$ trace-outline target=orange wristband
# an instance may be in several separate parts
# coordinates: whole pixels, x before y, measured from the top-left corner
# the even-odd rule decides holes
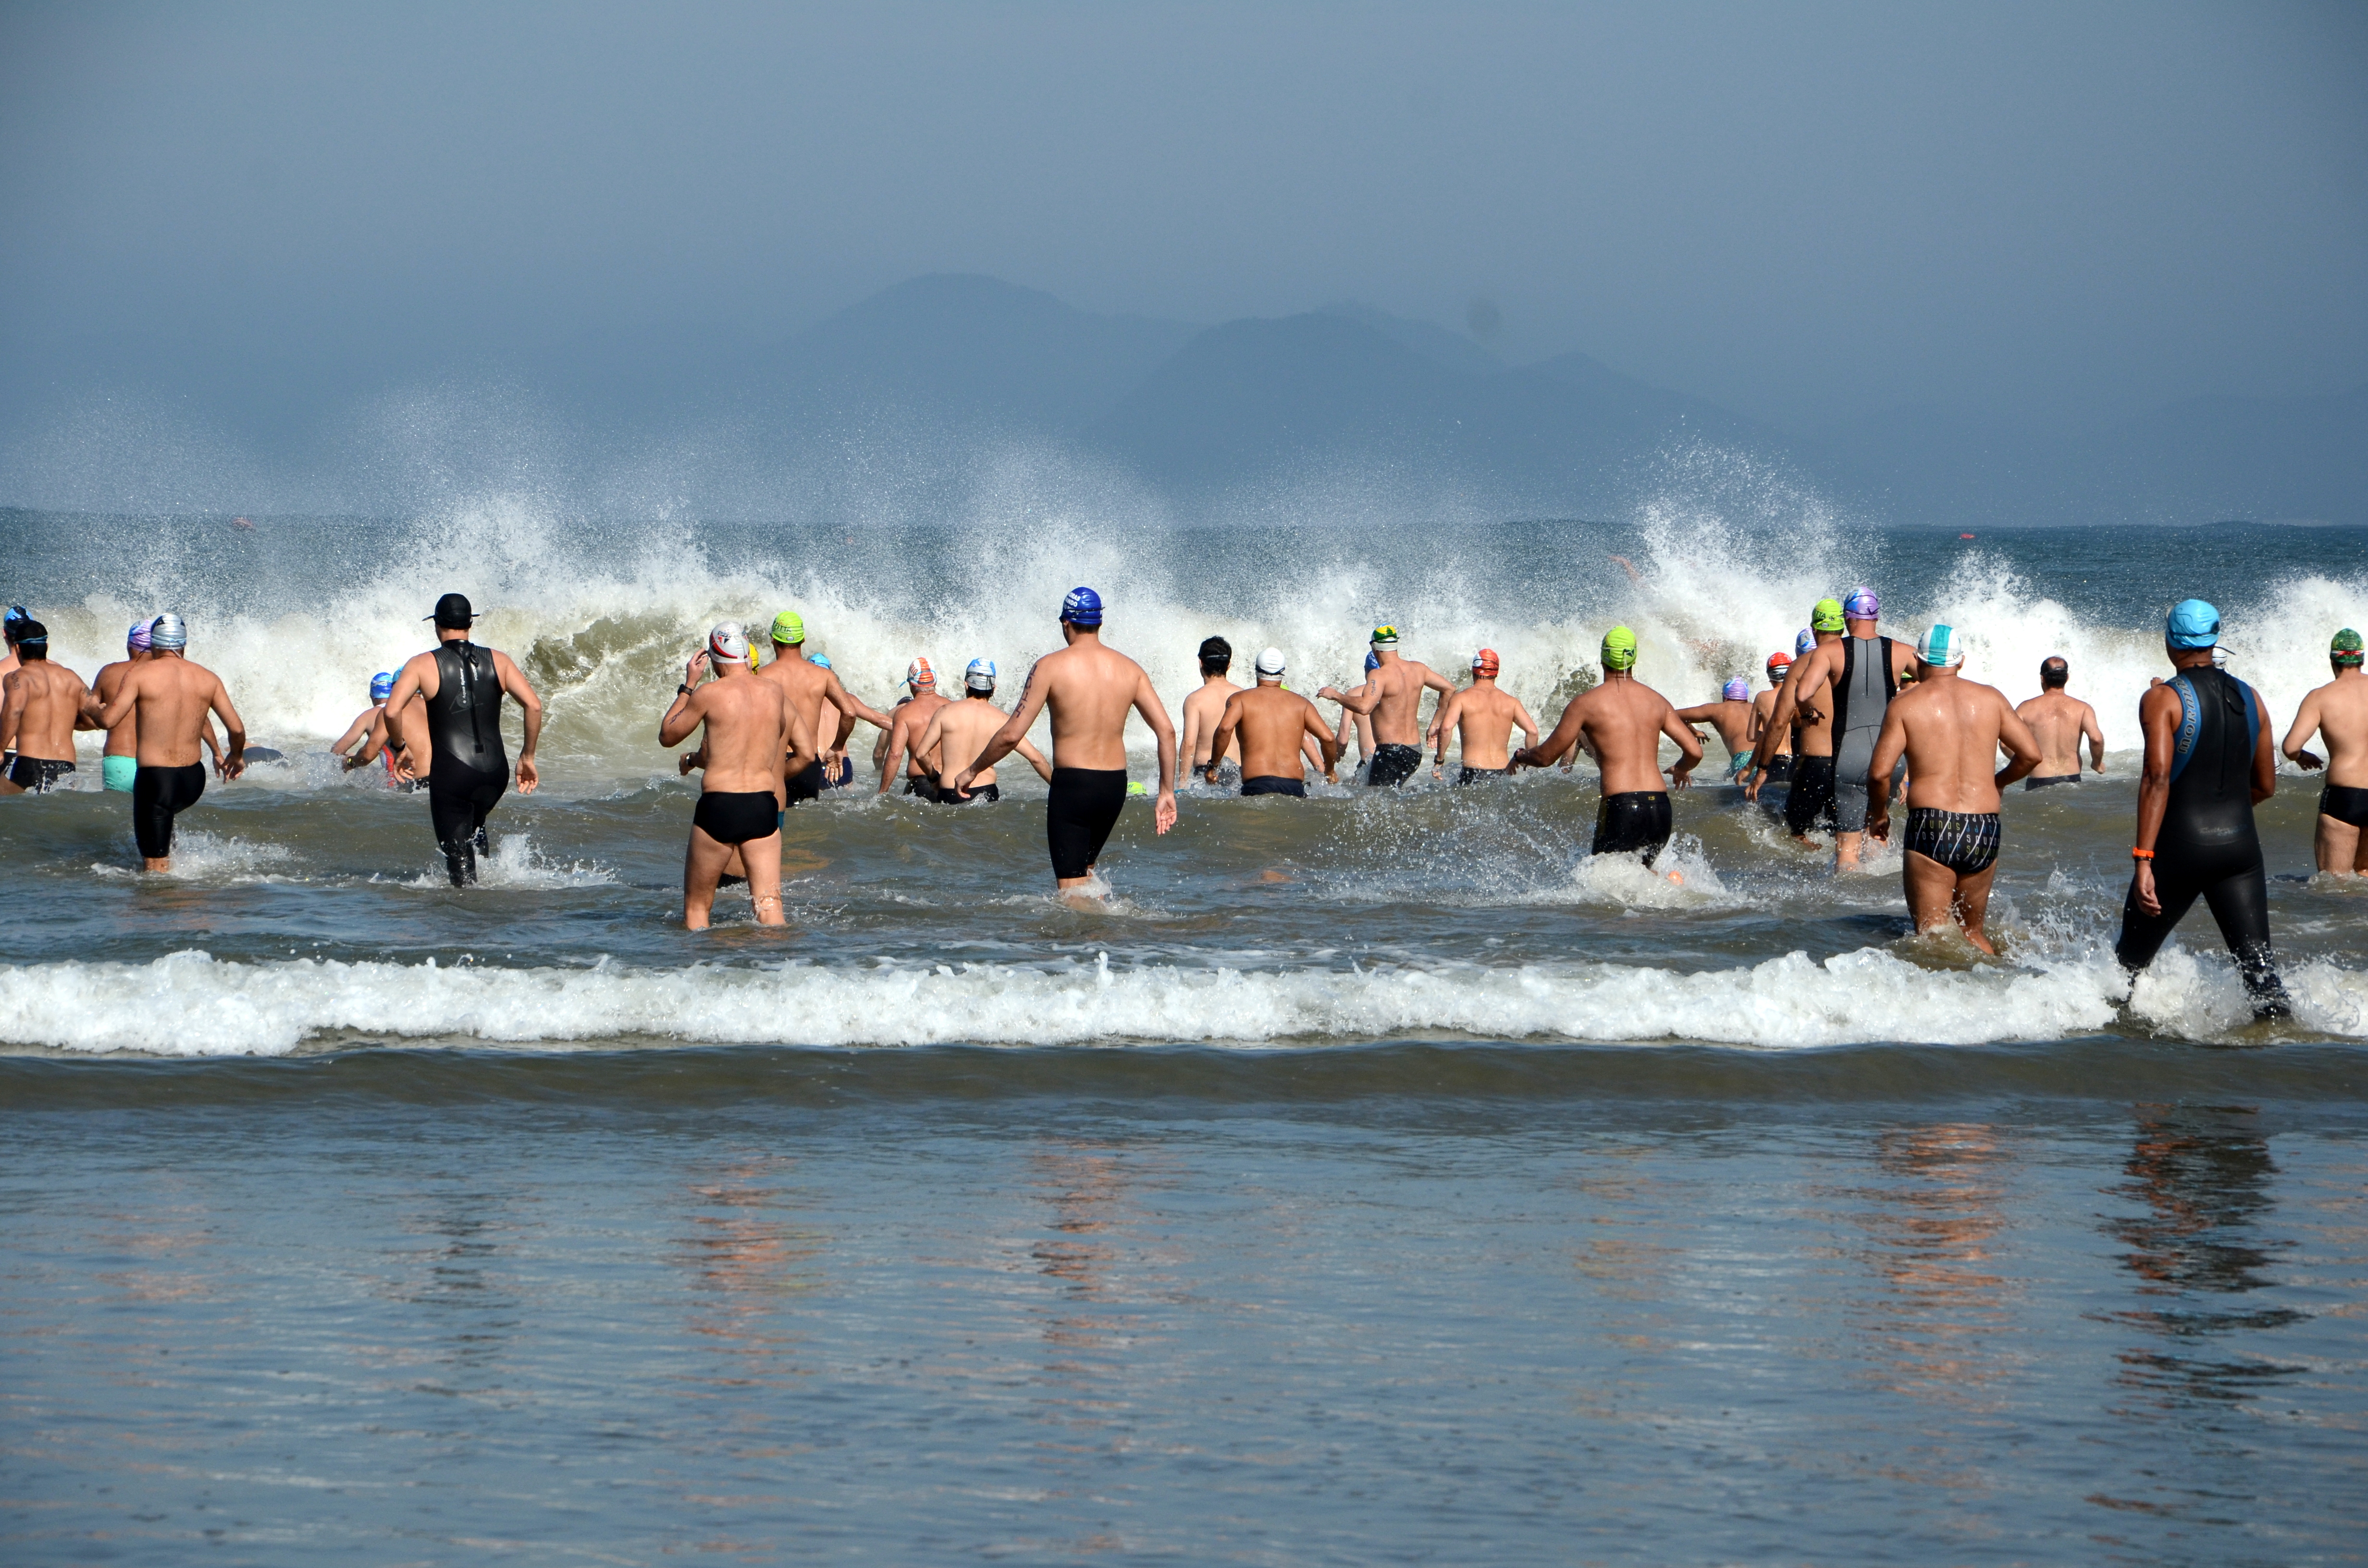
[[[2156,858],[2154,850],[2134,847],[2131,852],[2134,858],[2149,861]]]

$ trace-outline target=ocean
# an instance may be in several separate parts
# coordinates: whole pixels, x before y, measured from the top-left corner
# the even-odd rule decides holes
[[[1218,530],[1115,525],[1068,504],[1019,505],[939,529],[586,520],[521,496],[391,520],[0,515],[1,592],[50,624],[54,658],[91,675],[135,617],[177,608],[271,761],[184,815],[173,875],[139,876],[124,797],[98,793],[93,735],[78,790],[0,801],[0,1552],[13,1562],[650,1561],[675,1554],[904,1561],[2353,1562],[2368,1555],[2368,1220],[2362,1209],[2368,887],[2311,874],[2316,783],[2288,769],[2260,815],[2292,1021],[2258,1026],[2203,908],[2134,989],[2111,960],[2135,806],[2135,716],[2174,600],[2214,600],[2237,673],[2286,724],[2339,625],[2368,626],[2368,529],[2262,526],[1947,531],[1860,527],[1782,491],[1647,506],[1624,523],[1281,521]],[[1588,847],[1598,796],[1588,765],[1486,790],[1316,789],[1304,803],[1188,790],[1169,836],[1132,801],[1102,860],[1108,896],[1084,911],[1050,898],[1041,784],[1008,766],[1002,802],[952,812],[861,786],[789,817],[782,932],[726,892],[711,933],[680,929],[680,860],[695,790],[656,744],[657,722],[709,624],[796,608],[851,688],[884,707],[908,659],[997,661],[1008,703],[1074,583],[1101,591],[1110,643],[1143,661],[1173,711],[1205,635],[1284,649],[1295,689],[1352,683],[1374,622],[1445,672],[1494,646],[1508,687],[1549,725],[1615,621],[1639,632],[1638,678],[1689,704],[1791,644],[1816,597],[1873,584],[1898,636],[1946,619],[1970,648],[1966,674],[2023,699],[2058,653],[2109,738],[2105,776],[2007,801],[1990,959],[1907,930],[1896,850],[1840,877],[1718,778],[1721,744],[1676,807],[1678,884]],[[483,887],[445,886],[425,805],[325,756],[445,590],[467,592],[548,704],[540,792],[502,801]]]

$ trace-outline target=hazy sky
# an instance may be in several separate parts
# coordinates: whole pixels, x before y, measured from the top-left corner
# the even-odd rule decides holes
[[[1502,317],[1495,344],[1514,358],[1574,349],[1800,430],[1912,400],[2084,422],[2199,392],[2329,392],[2368,380],[2368,6],[2051,4],[2033,5],[1162,6],[9,6],[0,16],[0,324],[13,338],[128,332],[382,352],[700,320],[777,335],[917,271],[981,270],[1093,307],[1211,322],[1353,299],[1462,327],[1483,301]]]

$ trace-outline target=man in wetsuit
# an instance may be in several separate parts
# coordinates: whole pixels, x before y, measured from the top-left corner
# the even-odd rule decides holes
[[[952,777],[957,791],[1019,746],[1040,711],[1050,709],[1054,765],[1047,807],[1047,840],[1056,887],[1064,894],[1083,893],[1128,794],[1123,725],[1132,708],[1153,730],[1157,746],[1156,830],[1164,835],[1175,824],[1176,734],[1156,691],[1140,665],[1101,643],[1103,605],[1095,590],[1080,585],[1065,597],[1060,618],[1066,646],[1036,661],[1017,709],[970,766]]]
[[[2368,675],[2363,675],[2363,642],[2360,632],[2347,627],[2337,632],[2328,650],[2333,680],[2306,695],[2283,744],[2283,754],[2306,771],[2322,767],[2319,757],[2303,747],[2317,730],[2328,753],[2314,839],[2318,870],[2339,876],[2368,872]]]
[[[1510,778],[1511,732],[1518,725],[1530,747],[1538,744],[1541,731],[1524,706],[1497,685],[1502,665],[1495,650],[1482,647],[1472,659],[1473,683],[1438,705],[1428,738],[1435,744],[1433,778],[1442,778],[1449,731],[1459,733],[1460,768],[1456,782],[1461,785]]]
[[[1644,865],[1652,867],[1673,831],[1670,803],[1658,762],[1658,743],[1664,735],[1676,743],[1683,756],[1669,775],[1669,788],[1686,788],[1703,756],[1702,744],[1664,697],[1634,678],[1637,644],[1632,630],[1617,626],[1605,635],[1601,647],[1602,682],[1571,700],[1554,731],[1543,743],[1513,754],[1511,767],[1546,767],[1576,746],[1583,746],[1601,768],[1601,800],[1592,854],[1642,851]]]
[[[1366,778],[1369,786],[1395,787],[1412,776],[1419,767],[1424,729],[1419,711],[1423,691],[1438,691],[1442,701],[1453,695],[1455,688],[1445,678],[1421,663],[1402,658],[1397,651],[1399,636],[1394,625],[1375,627],[1370,646],[1378,662],[1358,696],[1326,686],[1318,690],[1317,697],[1338,703],[1347,710],[1372,716],[1376,744]]]
[[[1730,752],[1729,782],[1736,782],[1750,765],[1754,751],[1751,725],[1755,714],[1748,677],[1738,676],[1725,682],[1720,699],[1678,710],[1679,719],[1689,725],[1708,723],[1714,729]]]
[[[2000,791],[2041,762],[2040,745],[2000,691],[1958,675],[1964,654],[1953,627],[1935,624],[1916,644],[1916,682],[1892,699],[1868,764],[1867,832],[1887,841],[1892,773],[1904,756],[1911,782],[1903,857],[1903,883],[1914,926],[1918,933],[1941,930],[1953,919],[1968,942],[1983,953],[1996,954],[1983,929],[2000,844]],[[2000,748],[2011,754],[2008,767],[1992,772]]]
[[[1285,660],[1281,649],[1269,646],[1261,653],[1256,664],[1257,686],[1247,690],[1236,689],[1222,710],[1203,772],[1208,783],[1218,783],[1222,760],[1238,736],[1242,774],[1239,793],[1244,797],[1276,794],[1304,798],[1304,753],[1310,738],[1319,746],[1326,782],[1337,783],[1338,744],[1314,703],[1283,688]]]
[[[1179,733],[1178,789],[1183,788],[1185,772],[1205,773],[1211,762],[1210,744],[1229,699],[1242,689],[1228,679],[1232,650],[1227,639],[1212,635],[1199,645],[1198,657],[1202,684],[1183,699]],[[1238,753],[1230,756],[1220,755],[1217,761],[1239,764]]]
[[[876,793],[887,794],[902,764],[905,774],[904,793],[934,799],[936,786],[934,763],[915,744],[927,731],[930,718],[951,700],[937,690],[937,678],[930,662],[923,655],[909,663],[905,679],[909,694],[894,708],[892,727],[882,734],[873,756],[880,781]]]
[[[1882,729],[1884,711],[1913,661],[1909,645],[1878,635],[1880,604],[1872,588],[1855,587],[1842,603],[1845,634],[1829,642],[1824,639],[1788,674],[1787,689],[1814,690],[1821,685],[1828,693],[1836,868],[1846,869],[1859,865],[1869,803],[1866,768]]]
[[[1832,825],[1835,801],[1835,732],[1830,675],[1823,657],[1840,642],[1846,620],[1840,600],[1829,597],[1816,602],[1807,643],[1788,669],[1768,722],[1756,744],[1750,781],[1746,785],[1746,798],[1755,801],[1769,775],[1777,737],[1789,734],[1795,749],[1785,807],[1786,826],[1797,843],[1806,844],[1813,828]]]
[[[781,805],[778,795],[794,714],[785,687],[760,680],[748,669],[748,641],[739,622],[724,621],[712,631],[707,650],[694,655],[660,724],[659,744],[671,748],[704,726],[702,791],[694,812],[683,877],[685,926],[693,931],[708,928],[718,881],[735,851],[750,887],[757,921],[763,926],[785,924],[780,892]],[[718,678],[701,685],[701,677],[711,666]]]
[[[775,657],[758,672],[760,677],[782,685],[789,692],[816,745],[833,749],[841,734],[841,718],[861,720],[886,733],[893,730],[894,721],[853,696],[828,665],[814,663],[805,653],[806,630],[797,611],[777,613],[769,631]],[[818,756],[787,780],[787,807],[817,799],[825,784],[825,760]],[[836,710],[825,720],[822,710],[826,703]]]
[[[2044,758],[2037,771],[2024,780],[2025,792],[2055,785],[2078,784],[2080,777],[2079,746],[2086,738],[2095,772],[2103,774],[2105,744],[2093,708],[2084,701],[2070,698],[2065,688],[2068,682],[2068,663],[2059,654],[2044,660],[2039,669],[2043,694],[2018,706],[2016,712],[2040,744]]]
[[[74,734],[78,730],[96,728],[96,714],[89,710],[89,691],[76,672],[50,661],[47,627],[36,620],[25,620],[16,626],[18,668],[0,677],[0,749],[13,754],[13,759],[0,778],[0,795],[51,791],[76,769]]]
[[[1795,655],[1780,651],[1770,656],[1766,667],[1770,688],[1751,698],[1751,716],[1746,737],[1753,750],[1736,771],[1735,782],[1749,782],[1759,739],[1770,730],[1774,706]],[[1776,734],[1775,749],[1766,764],[1765,778],[1790,780],[1793,759],[1793,733],[1798,725],[1789,725]]]
[[[219,766],[224,779],[235,780],[245,770],[245,732],[219,676],[186,659],[187,629],[180,616],[169,611],[156,617],[150,628],[151,659],[130,670],[98,716],[98,724],[111,731],[136,717],[138,749],[131,803],[135,837],[147,872],[168,872],[176,816],[200,799],[206,787],[199,736],[211,727],[210,714],[222,718],[229,746]]]
[[[999,801],[999,788],[991,767],[976,769],[966,788],[953,789],[951,781],[979,756],[1009,717],[993,703],[999,671],[993,661],[981,656],[973,660],[965,670],[963,700],[945,703],[936,710],[916,750],[932,758],[936,776],[926,790],[914,792],[939,804],[962,805],[979,800]],[[1054,775],[1042,754],[1023,737],[1013,748],[1049,783]]]
[[[507,654],[472,643],[469,633],[475,618],[466,597],[450,592],[439,598],[432,615],[440,646],[405,662],[387,699],[386,710],[402,716],[416,696],[423,700],[431,763],[427,783],[433,828],[453,887],[475,884],[478,855],[490,852],[485,832],[486,818],[507,787],[510,775],[500,723],[501,699],[506,693],[524,710],[524,734],[515,775],[521,793],[533,793],[540,780],[534,758],[543,718],[540,699]],[[374,760],[380,739],[375,732],[352,767]]]
[[[2205,600],[2188,599],[2174,608],[2167,620],[2166,650],[2177,674],[2143,696],[2138,712],[2145,741],[2145,766],[2139,787],[2133,875],[2115,954],[2133,978],[2146,968],[2200,894],[2205,900],[2238,966],[2257,1019],[2289,1017],[2290,1004],[2275,969],[2267,913],[2265,873],[2253,808],[2275,791],[2275,757],[2267,707],[2249,686],[2213,665],[2220,631],[2220,613]]]

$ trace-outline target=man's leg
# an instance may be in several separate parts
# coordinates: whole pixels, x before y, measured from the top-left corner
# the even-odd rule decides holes
[[[779,926],[786,924],[780,886],[782,835],[777,832],[762,839],[747,841],[738,846],[752,895],[757,920],[760,925]]]
[[[1911,849],[1903,854],[1903,884],[1915,931],[1922,935],[1945,928],[1952,921],[1957,886],[1957,876],[1951,869],[1921,852]]]
[[[2205,889],[2203,895],[2238,968],[2257,1018],[2290,1017],[2290,1001],[2275,968],[2267,914],[2265,867],[2260,862]]]
[[[2361,828],[2343,822],[2322,812],[2316,818],[2315,851],[2318,871],[2340,875],[2356,874],[2368,869],[2368,855],[2363,855],[2363,835]]]
[[[684,869],[684,920],[688,930],[708,929],[718,879],[733,846],[719,842],[695,824],[690,832]],[[772,836],[775,891],[778,898],[779,834]]]
[[[1996,957],[1996,949],[1985,935],[1987,906],[1998,866],[1994,861],[1978,872],[1954,878],[1953,913],[1958,925],[1968,941],[1983,953]]]

